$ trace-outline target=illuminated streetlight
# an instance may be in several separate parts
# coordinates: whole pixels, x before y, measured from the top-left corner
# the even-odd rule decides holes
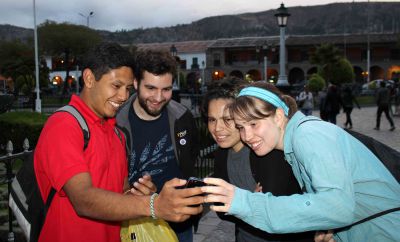
[[[87,24],[88,29],[89,27],[89,18],[92,17],[93,17],[94,13],[92,10],[88,15],[85,15],[81,13],[79,13],[79,15],[85,18],[86,18]]]

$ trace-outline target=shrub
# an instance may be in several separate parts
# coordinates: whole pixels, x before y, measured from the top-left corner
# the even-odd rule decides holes
[[[325,86],[325,81],[323,77],[316,73],[312,74],[309,80],[308,85],[311,91],[316,93],[317,92],[322,90]]]
[[[2,134],[0,137],[0,146],[1,144],[0,153],[4,154],[7,142],[11,140],[13,144],[14,153],[23,151],[23,142],[26,137],[29,141],[30,149],[34,148],[36,144],[44,124],[47,119],[48,115],[32,112],[8,112],[0,115],[0,133]]]

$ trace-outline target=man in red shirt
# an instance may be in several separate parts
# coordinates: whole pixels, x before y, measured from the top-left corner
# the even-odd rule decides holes
[[[83,77],[84,85],[80,97],[73,95],[69,104],[75,107],[85,119],[90,131],[90,138],[87,148],[83,150],[84,142],[82,131],[76,119],[70,114],[63,112],[57,112],[49,118],[43,129],[36,147],[34,157],[34,166],[41,194],[45,201],[51,189],[55,189],[56,193],[49,208],[45,222],[38,241],[64,242],[78,241],[115,242],[120,241],[120,221],[146,216],[160,217],[166,220],[179,222],[188,219],[191,215],[201,213],[202,206],[194,207],[188,205],[201,204],[204,199],[200,196],[195,196],[201,194],[200,188],[182,189],[175,189],[175,187],[184,185],[186,180],[174,179],[167,182],[158,196],[150,196],[156,189],[149,176],[142,177],[135,184],[131,195],[123,195],[124,186],[128,190],[127,175],[127,163],[124,137],[120,138],[115,131],[115,116],[118,109],[127,99],[134,80],[131,65],[131,55],[117,44],[104,43],[95,47],[86,55],[87,61],[86,66],[83,70]]]

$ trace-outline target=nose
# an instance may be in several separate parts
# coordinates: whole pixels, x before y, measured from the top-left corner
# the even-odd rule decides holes
[[[222,130],[225,126],[225,124],[223,120],[221,119],[217,119],[215,125],[215,130],[218,131]]]
[[[118,92],[118,100],[122,102],[126,101],[129,97],[129,90],[128,90],[124,88],[120,88]]]
[[[157,91],[156,92],[154,95],[154,99],[158,102],[161,102],[163,99],[163,95],[161,90]]]
[[[250,141],[253,135],[251,131],[250,130],[246,130],[244,127],[240,132],[240,135],[243,142],[247,142],[246,143]]]

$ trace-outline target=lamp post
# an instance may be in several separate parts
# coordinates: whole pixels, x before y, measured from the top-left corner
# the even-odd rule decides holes
[[[35,109],[36,112],[41,113],[41,101],[40,96],[39,77],[39,70],[38,51],[38,41],[37,34],[36,15],[36,7],[35,0],[33,0],[33,4],[34,30],[34,39],[35,59],[35,72],[36,86],[35,90],[36,94]]]
[[[174,44],[170,47],[170,52],[172,56],[176,59],[177,63],[177,86],[179,90],[180,88],[180,60],[178,56],[177,55],[178,51]]]
[[[268,83],[268,73],[267,66],[268,54],[267,50],[268,52],[268,44],[269,43],[265,42],[262,47],[263,53],[263,64],[264,62],[263,69],[264,67],[263,72],[263,80],[267,81]]]
[[[277,83],[275,84],[278,86],[289,86],[289,85],[285,71],[285,29],[287,25],[287,21],[290,14],[289,14],[287,9],[284,5],[282,2],[281,7],[277,9],[277,13],[275,14],[275,18],[276,16],[278,23],[279,28],[280,26],[280,58],[279,56],[280,62],[280,71]]]
[[[201,63],[202,69],[202,76],[201,79],[202,77],[201,90],[202,94],[205,90],[205,62],[204,59]]]
[[[92,10],[88,15],[85,15],[81,13],[79,13],[79,15],[85,18],[86,18],[87,27],[89,28],[89,18],[92,17],[93,17],[94,13]]]

